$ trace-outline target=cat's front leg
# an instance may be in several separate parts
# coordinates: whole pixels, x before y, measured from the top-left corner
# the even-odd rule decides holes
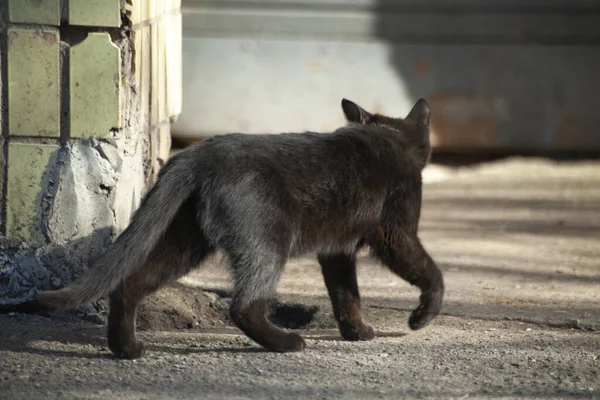
[[[416,235],[398,230],[388,230],[385,234],[385,239],[376,240],[372,245],[375,255],[396,274],[421,290],[420,304],[411,314],[409,321],[410,329],[417,330],[423,328],[434,318],[438,315],[442,307],[444,291],[444,284],[442,272],[424,248]]]
[[[364,323],[361,312],[361,304],[358,286],[356,276],[356,270],[355,255],[338,254],[334,255],[319,255],[318,259],[321,266],[325,282],[332,304],[333,312],[341,334],[344,339],[353,341],[360,340],[369,340],[373,339],[375,335],[372,327]]]

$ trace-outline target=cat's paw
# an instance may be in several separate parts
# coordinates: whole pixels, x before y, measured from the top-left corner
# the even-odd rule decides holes
[[[443,285],[437,290],[428,291],[421,294],[419,306],[414,310],[412,312],[409,319],[409,325],[412,330],[418,330],[423,328],[429,324],[440,312],[442,307],[443,289]]]
[[[350,326],[340,327],[340,332],[344,340],[351,341],[368,341],[374,339],[375,335],[373,328],[369,325],[365,324],[361,324],[360,326]]]
[[[117,344],[113,344],[109,343],[109,348],[115,357],[122,359],[126,359],[130,360],[139,359],[145,355],[145,346],[143,342],[138,340],[135,340],[126,345]]]
[[[274,343],[269,346],[269,350],[280,352],[296,352],[301,351],[306,347],[306,343],[302,337],[298,333],[290,332],[292,333],[287,333],[280,338],[277,343]]]
[[[412,312],[409,319],[409,327],[413,330],[420,330],[426,326],[436,317],[438,313],[430,310],[420,306]]]

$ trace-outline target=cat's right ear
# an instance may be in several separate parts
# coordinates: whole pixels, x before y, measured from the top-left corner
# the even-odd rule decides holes
[[[367,124],[371,118],[371,114],[353,102],[346,99],[342,99],[341,104],[343,110],[347,120],[350,122],[353,122],[363,124]]]

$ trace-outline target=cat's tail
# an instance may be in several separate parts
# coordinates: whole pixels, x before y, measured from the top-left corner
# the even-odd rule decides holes
[[[42,305],[53,308],[62,309],[74,308],[98,299],[113,290],[121,281],[130,275],[145,262],[148,256],[167,230],[183,203],[190,197],[198,184],[194,181],[194,174],[185,168],[185,162],[175,155],[162,169],[155,185],[146,195],[127,228],[98,260],[80,277],[67,287],[54,291],[43,291],[38,293],[37,299]]]

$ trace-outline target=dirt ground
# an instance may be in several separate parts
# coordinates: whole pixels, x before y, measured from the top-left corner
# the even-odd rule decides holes
[[[374,326],[377,336],[372,342],[351,343],[340,340],[316,260],[305,258],[289,264],[279,289],[280,298],[274,320],[291,328],[298,328],[307,340],[308,349],[296,354],[277,354],[264,351],[231,326],[226,314],[230,284],[225,267],[217,259],[179,283],[152,296],[139,313],[140,335],[147,343],[147,357],[136,361],[113,360],[105,345],[103,319],[106,310],[45,315],[0,314],[0,399],[66,398],[98,399],[183,398],[272,399],[303,398],[600,398],[600,162],[556,162],[540,159],[513,158],[464,168],[431,165],[424,173],[426,184],[420,237],[444,272],[447,289],[443,313],[422,331],[412,332],[407,327],[408,314],[417,302],[419,292],[364,256],[360,258],[359,277],[365,319]]]

